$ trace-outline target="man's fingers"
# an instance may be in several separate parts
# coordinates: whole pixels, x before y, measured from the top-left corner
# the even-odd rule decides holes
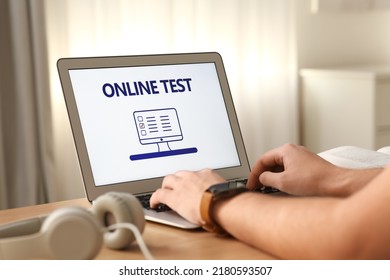
[[[157,189],[152,195],[150,199],[150,207],[153,208],[157,207],[159,204],[163,203],[169,205],[168,200],[170,196],[169,193],[172,192],[172,189],[167,189],[159,188],[161,189]]]

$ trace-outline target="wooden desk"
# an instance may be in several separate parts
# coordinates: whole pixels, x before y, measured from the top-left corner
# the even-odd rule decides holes
[[[222,238],[201,230],[184,230],[151,222],[147,222],[143,235],[144,240],[150,251],[157,260],[167,259],[176,260],[182,259],[189,260],[191,259],[196,260],[207,259],[211,260],[226,259],[274,259],[273,257],[249,246],[232,238]],[[86,198],[46,204],[5,210],[0,211],[0,224],[7,223],[40,215],[48,214],[52,211],[61,207],[72,206],[91,207]],[[96,259],[145,259],[135,242],[128,249],[120,251],[113,250],[103,247]]]

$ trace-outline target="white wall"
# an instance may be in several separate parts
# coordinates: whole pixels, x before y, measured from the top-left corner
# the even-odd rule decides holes
[[[311,2],[316,0],[296,0],[296,23],[298,66],[300,68],[312,68],[355,65],[366,64],[390,64],[390,9],[370,9],[357,11],[342,9],[326,9],[316,14],[310,13]],[[343,0],[332,0],[333,3],[338,2],[342,4]]]
[[[358,1],[336,0],[295,0],[296,4],[296,25],[297,47],[297,63],[298,69],[309,68],[323,68],[342,67],[366,65],[390,65],[390,8],[359,8],[353,7],[345,8],[346,2],[349,5],[357,5],[366,3],[367,7],[377,2],[366,0]],[[328,5],[323,9],[319,9],[318,13],[311,13],[311,5],[313,2],[322,3]],[[302,106],[300,112],[300,127],[303,128],[304,124],[305,119],[302,115]],[[390,7],[390,1],[387,0],[380,2]],[[301,129],[301,142],[304,138],[303,129]],[[322,143],[326,146],[333,145],[330,143]],[[358,103],[362,103],[364,101],[354,100]],[[306,134],[305,137],[311,137]]]

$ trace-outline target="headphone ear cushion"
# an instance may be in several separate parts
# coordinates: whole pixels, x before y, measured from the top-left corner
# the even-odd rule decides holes
[[[96,217],[103,227],[106,227],[115,223],[130,223],[135,225],[142,234],[145,226],[145,222],[143,208],[137,198],[130,194],[126,193],[113,192],[109,192],[95,199],[92,210]],[[123,228],[112,231],[107,231],[104,235],[104,242],[107,247],[113,249],[123,249],[135,240],[133,233],[127,229]]]
[[[99,225],[97,222],[95,217],[86,209],[79,207],[67,207],[56,210],[46,218],[42,225],[41,231],[44,235],[44,250],[48,253],[48,257],[55,259],[91,259],[95,257],[102,247],[103,239],[103,235]]]

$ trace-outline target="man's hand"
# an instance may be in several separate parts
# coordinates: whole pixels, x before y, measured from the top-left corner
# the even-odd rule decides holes
[[[333,187],[334,176],[342,171],[341,169],[330,163],[304,147],[291,144],[287,144],[268,152],[259,158],[253,167],[247,183],[249,189],[253,189],[257,187],[261,184],[267,186],[274,187],[284,192],[295,195],[322,195],[329,194],[329,188]]]

